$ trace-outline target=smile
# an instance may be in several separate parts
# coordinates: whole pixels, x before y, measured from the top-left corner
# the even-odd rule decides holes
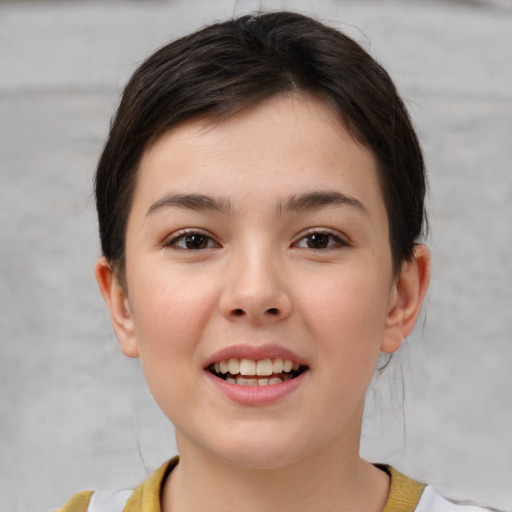
[[[225,360],[221,360],[211,364],[208,369],[212,374],[228,383],[243,386],[273,386],[295,378],[305,371],[307,367],[287,359],[280,358],[259,360],[231,358]]]

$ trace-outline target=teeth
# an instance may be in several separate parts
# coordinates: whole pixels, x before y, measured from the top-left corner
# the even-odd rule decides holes
[[[236,379],[232,378],[227,378],[226,382],[233,384],[244,386],[250,386],[254,387],[258,386],[261,387],[271,385],[279,384],[283,382],[288,379],[275,378],[267,379],[249,379],[242,377],[237,377]]]
[[[236,375],[239,373],[240,369],[240,363],[238,359],[232,358],[231,358],[228,363],[229,374]]]
[[[241,359],[240,363],[239,372],[242,375],[248,376],[251,375],[255,375],[256,373],[256,361],[247,359]]]
[[[242,377],[238,377],[236,380],[236,384],[238,385],[247,386],[258,386],[258,379],[247,379]]]
[[[277,374],[282,373],[283,369],[283,360],[280,358],[278,358],[273,361],[273,373]]]
[[[228,362],[223,360],[224,361],[220,361],[220,370],[222,374],[224,374],[228,373]]]
[[[284,360],[283,363],[283,371],[285,372],[289,372],[292,370],[293,366],[293,362],[289,360]],[[221,366],[222,368],[222,363]]]
[[[273,364],[271,360],[269,359],[264,359],[266,360],[261,360],[257,362],[256,367],[256,375],[261,376],[268,376],[272,375],[273,371]]]
[[[231,358],[228,360],[222,360],[214,363],[214,369],[217,374],[229,374],[233,376],[237,375],[250,376],[265,376],[278,375],[282,373],[288,373],[299,370],[301,364],[279,358],[273,360],[267,359],[257,361],[248,359],[243,359]]]
[[[300,368],[300,364],[292,361],[279,358],[273,360],[269,358],[257,361],[248,359],[243,359],[231,358],[228,360],[222,360],[214,363],[213,366],[215,373],[225,375],[225,381],[231,384],[247,386],[265,386],[278,384],[293,378],[292,371],[297,372]],[[256,376],[269,378],[254,378]]]

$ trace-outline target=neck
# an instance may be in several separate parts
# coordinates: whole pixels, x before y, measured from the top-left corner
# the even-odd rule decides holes
[[[389,488],[389,478],[385,473],[362,459],[343,445],[334,446],[330,445],[295,463],[272,469],[254,469],[242,468],[205,453],[198,453],[197,447],[180,449],[180,462],[165,484],[162,498],[163,512],[197,512],[207,510],[211,512],[260,512],[264,510],[276,510],[302,512],[333,511],[342,510],[346,512],[381,512],[385,505]]]

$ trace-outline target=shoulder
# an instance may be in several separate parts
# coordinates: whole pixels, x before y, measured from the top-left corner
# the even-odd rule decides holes
[[[53,512],[86,512],[88,508],[91,498],[93,491],[84,491],[76,494],[61,508]]]
[[[474,504],[463,502],[458,502],[449,500],[443,497],[431,486],[426,486],[423,492],[415,512],[489,512],[496,509],[487,508]]]
[[[376,465],[381,469],[387,472],[390,477],[390,486],[388,499],[383,512],[490,512],[494,509],[487,508],[473,504],[452,501],[443,497],[431,486],[416,481],[406,476],[389,466]]]
[[[103,491],[86,491],[78,493],[71,498],[63,507],[55,512],[123,512],[127,502],[133,494],[133,490],[126,490],[117,492]]]
[[[141,485],[133,490],[126,490],[114,492],[108,491],[87,491],[81,492],[75,495],[61,508],[53,512],[161,512],[160,501],[161,490],[166,478],[178,462],[177,456],[163,465],[158,469]]]

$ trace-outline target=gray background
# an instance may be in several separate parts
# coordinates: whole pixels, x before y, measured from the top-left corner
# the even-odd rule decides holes
[[[508,0],[461,2],[362,0],[244,2],[175,0],[155,2],[0,2],[0,511],[36,512],[61,504],[74,492],[88,488],[122,488],[140,483],[148,472],[175,452],[172,429],[147,394],[137,362],[122,357],[110,328],[107,313],[93,279],[93,264],[99,252],[91,191],[92,173],[122,86],[136,65],[159,45],[208,22],[259,8],[289,8],[314,14],[353,35],[388,68],[408,102],[425,149],[432,185],[431,208],[433,276],[426,317],[385,377],[371,389],[362,452],[371,459],[390,462],[413,477],[431,482],[449,496],[471,498],[512,511],[512,3]],[[401,397],[404,377],[405,401]]]

